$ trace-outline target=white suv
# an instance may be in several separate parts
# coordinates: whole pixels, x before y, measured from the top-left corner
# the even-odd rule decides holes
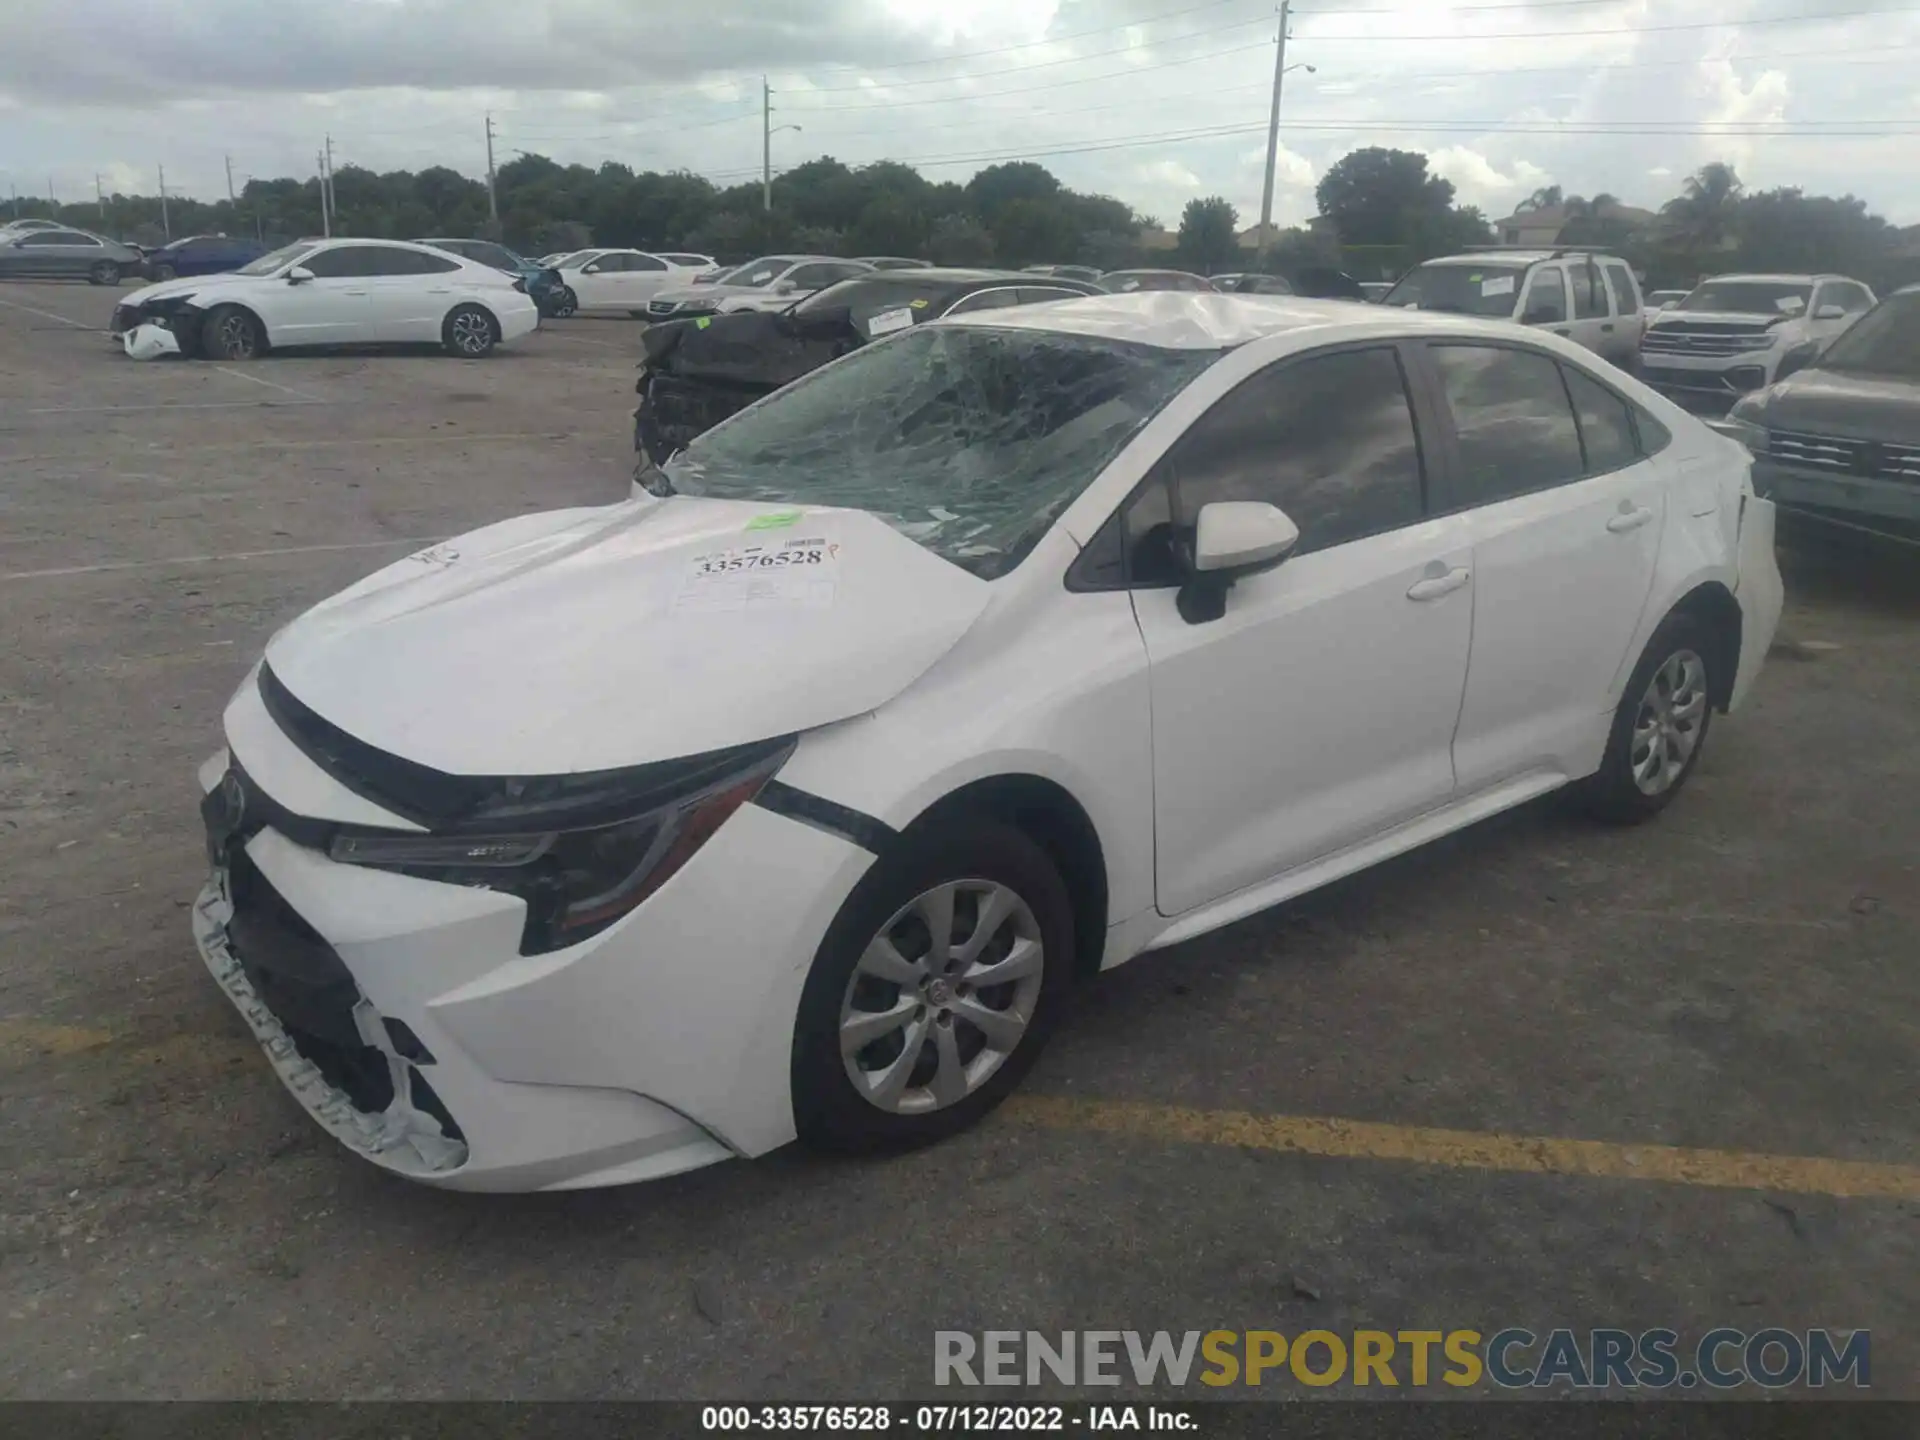
[[[1645,325],[1641,290],[1627,261],[1602,252],[1577,249],[1495,249],[1427,260],[1404,275],[1382,299],[1381,304],[1506,320],[1537,327],[1571,339],[1623,368],[1632,369]]]
[[[988,310],[911,326],[820,368],[692,439],[649,493],[614,506],[515,517],[397,561],[278,631],[226,709],[223,747],[199,772],[213,875],[191,912],[203,959],[318,1123],[377,1165],[461,1189],[550,1189],[641,1180],[802,1139],[845,1150],[927,1142],[978,1120],[1020,1081],[1078,980],[1198,935],[1569,784],[1603,817],[1643,820],[1674,799],[1700,758],[1714,712],[1737,708],[1766,656],[1781,606],[1771,503],[1753,494],[1746,451],[1573,343],[1502,324],[1333,301],[1157,291]]]
[[[1873,307],[1876,297],[1864,283],[1837,275],[1737,274],[1709,278],[1654,320],[1641,340],[1640,353],[1643,379],[1678,400],[1729,401],[1764,388],[1815,358],[1818,352]]]

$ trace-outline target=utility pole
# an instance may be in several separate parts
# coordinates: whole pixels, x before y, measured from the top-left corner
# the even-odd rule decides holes
[[[316,164],[320,176],[319,185],[323,224],[323,237],[331,238],[332,228],[330,202],[325,173],[325,155],[316,151]]]
[[[1263,263],[1272,246],[1272,211],[1277,161],[1278,135],[1282,82],[1285,71],[1285,49],[1288,25],[1288,0],[1281,0],[1278,12],[1279,25],[1270,113],[1268,142],[1260,219],[1260,243],[1258,251]]]
[[[330,134],[325,137],[325,173],[324,180],[327,196],[329,214],[337,221],[338,213],[337,194],[334,187],[334,172],[331,139]]]
[[[107,230],[107,214],[101,177],[97,171],[95,176],[96,186],[96,194],[101,230]]]
[[[164,165],[158,167],[159,186],[162,210],[163,228],[163,233],[167,241],[171,240],[170,222],[168,206],[168,199],[164,175]]]
[[[500,235],[500,225],[497,198],[497,187],[493,143],[494,137],[490,113],[485,118],[488,200],[492,238],[497,240]]]
[[[233,174],[230,154],[224,156],[227,187],[230,205],[236,205],[233,181]]]
[[[767,78],[763,74],[763,210],[771,212],[771,120],[770,89]]]

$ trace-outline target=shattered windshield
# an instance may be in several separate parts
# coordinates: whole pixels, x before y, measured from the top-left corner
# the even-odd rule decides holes
[[[1883,301],[1832,344],[1818,363],[1821,369],[1920,381],[1920,292],[1910,292]]]
[[[240,268],[234,273],[251,278],[270,276],[285,266],[290,265],[317,248],[319,242],[296,242],[261,256]]]
[[[1385,305],[1496,318],[1511,316],[1527,266],[1422,264],[1404,276],[1382,299]]]
[[[1170,349],[1039,330],[943,325],[921,328],[867,348],[809,375],[691,442],[664,470],[674,492],[713,498],[854,508],[874,513],[921,546],[987,580],[1013,569],[1064,509],[1162,406],[1218,358],[1219,351]]]

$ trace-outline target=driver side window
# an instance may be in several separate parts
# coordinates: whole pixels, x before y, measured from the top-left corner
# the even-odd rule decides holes
[[[1301,531],[1298,556],[1414,524],[1424,515],[1424,476],[1415,421],[1398,355],[1390,346],[1339,351],[1282,363],[1245,381],[1193,424],[1157,468],[1156,478],[1131,502],[1123,519],[1129,579],[1134,586],[1179,584],[1185,577],[1176,552],[1191,544],[1199,508],[1209,502],[1235,500],[1267,501],[1285,511]]]
[[[364,247],[352,246],[338,246],[308,255],[298,262],[318,278],[342,278],[366,275]]]

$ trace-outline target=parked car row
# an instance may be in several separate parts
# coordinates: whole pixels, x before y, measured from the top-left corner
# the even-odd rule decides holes
[[[134,246],[89,232],[40,220],[25,220],[0,228],[0,279],[85,279],[93,285],[115,285],[125,276],[140,273],[144,253]]]

